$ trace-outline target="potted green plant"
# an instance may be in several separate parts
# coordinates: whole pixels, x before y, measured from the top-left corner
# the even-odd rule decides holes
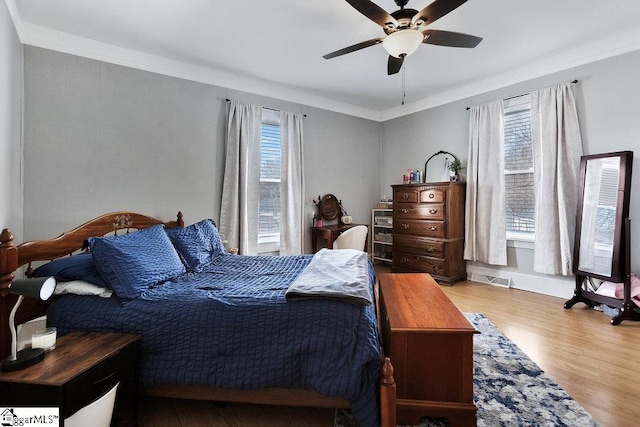
[[[464,169],[461,162],[458,158],[454,158],[454,160],[449,163],[448,167],[450,171],[450,180],[453,181],[460,181],[460,170]]]

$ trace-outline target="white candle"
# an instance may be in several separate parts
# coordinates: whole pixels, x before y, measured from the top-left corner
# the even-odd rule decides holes
[[[31,348],[42,348],[48,351],[53,350],[55,347],[57,335],[57,331],[56,328],[48,328],[44,330],[36,331],[32,336]]]

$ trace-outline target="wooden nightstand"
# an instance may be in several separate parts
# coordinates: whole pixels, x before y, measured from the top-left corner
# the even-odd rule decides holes
[[[112,425],[122,425],[133,426],[137,425],[138,406],[138,335],[110,333],[86,332],[72,332],[58,339],[54,350],[46,354],[42,362],[20,371],[0,373],[0,406],[60,407],[60,426],[64,425],[64,420],[111,389],[119,381]]]

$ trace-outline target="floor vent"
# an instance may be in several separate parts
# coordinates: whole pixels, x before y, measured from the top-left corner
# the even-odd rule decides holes
[[[494,276],[473,272],[471,276],[470,280],[476,282],[489,284],[502,287],[509,288],[513,287],[513,279],[506,277],[500,277]]]

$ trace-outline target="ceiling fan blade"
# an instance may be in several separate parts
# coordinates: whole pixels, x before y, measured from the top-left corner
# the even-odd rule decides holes
[[[424,22],[424,24],[429,25],[465,3],[468,0],[436,0],[413,16],[412,21],[413,24],[420,20]]]
[[[388,75],[392,75],[398,73],[403,65],[404,57],[399,58],[389,55],[388,64]]]
[[[349,53],[382,43],[385,38],[377,38],[359,43],[336,51],[322,56],[324,57],[322,58],[329,59]]]
[[[379,25],[384,28],[396,28],[398,24],[397,20],[387,12],[374,3],[369,0],[346,0],[347,2],[362,14]]]
[[[473,48],[477,46],[483,39],[480,37],[462,33],[437,30],[425,30],[421,32],[426,36],[423,43],[450,47]]]

